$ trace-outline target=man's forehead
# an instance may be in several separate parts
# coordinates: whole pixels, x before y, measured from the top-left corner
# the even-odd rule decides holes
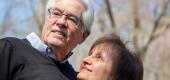
[[[62,4],[73,5],[77,4],[78,5],[83,5],[84,7],[84,5],[82,1],[83,0],[57,0],[53,3],[55,4],[61,4],[59,6]],[[56,6],[57,6],[58,5],[56,5]]]
[[[57,8],[63,11],[65,11],[69,13],[76,12],[77,13],[81,13],[84,9],[84,4],[82,4],[80,0],[58,0],[60,1],[56,1],[56,2],[52,4],[52,8],[54,9]]]

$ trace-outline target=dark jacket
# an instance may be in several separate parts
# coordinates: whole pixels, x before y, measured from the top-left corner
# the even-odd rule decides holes
[[[75,80],[77,75],[76,73],[70,64],[67,62],[63,64],[61,64],[58,62],[57,61],[55,62],[48,57],[42,54],[41,54],[35,49],[25,40],[18,39],[14,38],[5,38],[0,40],[0,80]]]

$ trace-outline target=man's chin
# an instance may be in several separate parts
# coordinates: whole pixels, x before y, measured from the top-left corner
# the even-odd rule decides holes
[[[62,47],[66,45],[64,41],[58,40],[52,40],[48,42],[50,45],[58,47]]]
[[[64,47],[66,45],[63,43],[52,43],[51,45],[58,47]]]

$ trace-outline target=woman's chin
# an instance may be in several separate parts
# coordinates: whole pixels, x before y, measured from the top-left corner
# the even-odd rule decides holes
[[[81,73],[81,72],[77,75],[77,79],[80,80],[88,80],[87,77],[88,79],[88,75],[84,73]]]

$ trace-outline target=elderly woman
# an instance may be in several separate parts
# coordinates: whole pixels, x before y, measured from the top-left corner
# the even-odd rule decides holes
[[[80,71],[77,77],[78,79],[79,80],[142,80],[143,78],[143,68],[141,60],[129,51],[125,46],[118,36],[114,35],[108,35],[106,36],[101,38],[96,41],[92,46],[89,52],[89,56],[85,57],[83,61],[80,68]]]

